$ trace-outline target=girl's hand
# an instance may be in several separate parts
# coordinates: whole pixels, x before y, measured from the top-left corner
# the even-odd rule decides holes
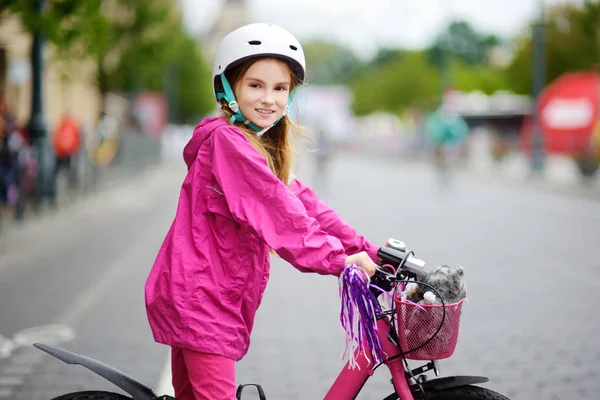
[[[347,257],[345,261],[345,265],[355,264],[361,268],[370,278],[375,274],[376,270],[376,265],[371,259],[365,251],[361,252]]]

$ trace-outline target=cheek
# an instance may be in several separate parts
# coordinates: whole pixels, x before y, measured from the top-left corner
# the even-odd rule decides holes
[[[278,92],[278,95],[276,96],[277,102],[284,105],[288,103],[287,102],[289,97],[289,92],[285,91],[283,92]]]
[[[252,92],[246,91],[240,91],[240,96],[237,100],[241,108],[252,108],[254,104],[255,104],[257,100],[255,94],[254,96]]]
[[[236,95],[236,100],[237,98],[238,103],[243,103],[248,101],[246,100],[250,97],[250,93],[247,90],[243,89],[240,89]]]

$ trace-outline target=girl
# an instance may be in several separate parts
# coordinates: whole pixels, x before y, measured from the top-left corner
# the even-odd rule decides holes
[[[223,39],[217,50],[213,68],[214,93],[224,116],[202,120],[183,152],[188,171],[181,190],[177,213],[146,282],[145,295],[148,319],[156,342],[172,346],[172,375],[176,398],[182,400],[235,400],[235,363],[247,353],[253,322],[269,276],[269,249],[301,271],[338,276],[345,265],[357,264],[371,277],[375,271],[376,247],[360,236],[333,211],[317,198],[315,193],[291,175],[290,129],[292,124],[287,115],[294,91],[305,80],[305,60],[301,45],[288,31],[269,24],[251,24],[233,31]]]

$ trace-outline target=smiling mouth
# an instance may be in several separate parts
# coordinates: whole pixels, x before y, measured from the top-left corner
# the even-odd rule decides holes
[[[257,112],[263,115],[269,115],[274,113],[275,112],[271,110],[261,109],[255,109]]]

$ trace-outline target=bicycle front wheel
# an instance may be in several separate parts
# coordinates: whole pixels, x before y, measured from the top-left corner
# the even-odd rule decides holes
[[[462,386],[439,391],[436,390],[426,391],[426,398],[429,400],[509,400],[508,398],[494,391],[476,386],[466,385],[467,386]]]
[[[75,392],[66,394],[53,399],[51,400],[132,400],[131,398],[123,395],[111,392],[99,391],[83,391],[79,392]]]

